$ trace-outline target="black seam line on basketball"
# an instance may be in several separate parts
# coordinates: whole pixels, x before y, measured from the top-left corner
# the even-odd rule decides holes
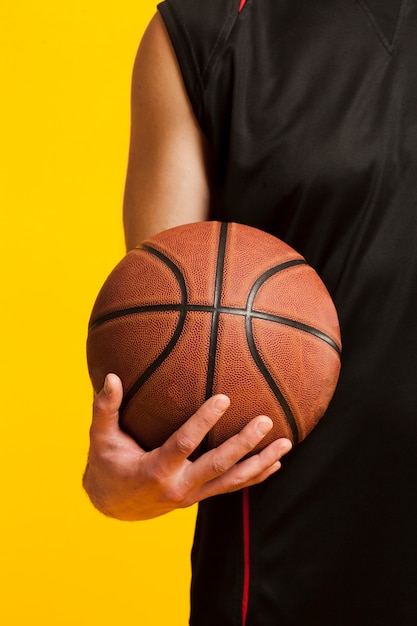
[[[246,308],[248,311],[252,309],[253,303],[257,293],[264,282],[274,275],[290,268],[300,265],[308,265],[304,259],[294,259],[284,263],[274,266],[270,268],[259,277],[252,286],[248,296]]]
[[[168,312],[173,311],[173,312],[182,310],[183,306],[182,304],[161,304],[157,305],[146,305],[117,310],[104,315],[92,321],[89,326],[88,330],[90,331],[108,321],[131,315],[141,314],[149,312]]]
[[[169,355],[176,344],[182,332],[186,317],[186,306],[188,297],[186,285],[184,277],[179,269],[172,260],[159,251],[149,246],[141,244],[140,248],[159,258],[162,262],[170,268],[177,280],[181,293],[181,304],[179,310],[179,318],[174,332],[170,340],[163,350],[158,356],[136,380],[126,393],[121,404],[120,409],[121,414],[125,410],[131,400],[141,387],[160,366]]]
[[[244,316],[248,315],[255,319],[260,319],[280,324],[294,328],[312,335],[328,344],[332,348],[341,356],[341,350],[335,341],[329,336],[316,328],[295,320],[255,310],[247,311],[248,310],[232,307],[217,307],[218,314],[231,314]],[[181,311],[190,312],[202,312],[213,313],[214,309],[213,305],[205,305],[189,304],[184,307],[180,304],[169,304],[165,305],[153,305],[134,307],[113,312],[105,315],[91,323],[89,327],[89,331],[102,324],[108,321],[130,315],[151,313],[156,312],[177,312]]]
[[[330,336],[316,328],[296,320],[256,310],[250,310],[233,307],[220,306],[216,309],[219,314],[227,314],[244,316],[248,316],[254,319],[258,319],[280,324],[305,332],[328,344],[332,348],[341,356],[341,350],[337,344]],[[212,312],[214,307],[207,305],[187,305],[187,312]]]
[[[136,248],[148,251],[168,265],[175,275],[181,287],[181,296],[182,300],[181,304],[163,304],[132,307],[111,312],[91,321],[88,329],[91,330],[97,326],[110,320],[133,314],[138,314],[150,311],[176,311],[180,310],[184,303],[183,296],[183,288],[186,294],[186,288],[183,276],[178,267],[167,257],[157,250],[143,244]],[[253,303],[254,298],[261,284],[271,276],[290,267],[307,263],[302,259],[292,260],[271,268],[260,277],[253,285],[247,301]],[[215,290],[215,305],[188,305],[188,310],[194,310],[211,312],[220,301],[221,293],[221,286],[219,291],[216,281]],[[222,227],[227,232],[227,223],[222,223]],[[224,265],[224,249],[223,253],[222,268]],[[242,309],[229,309],[237,312]],[[217,272],[215,281],[219,280]],[[218,297],[218,301],[216,303],[216,297]]]
[[[278,401],[284,413],[287,422],[290,428],[293,438],[294,446],[299,442],[299,433],[297,423],[290,407],[285,397],[264,363],[256,347],[252,330],[252,318],[248,315],[246,318],[246,332],[247,342],[253,359],[265,380]]]
[[[339,347],[331,337],[319,330],[315,328],[298,321],[269,314],[265,314],[257,311],[252,311],[247,315],[252,319],[260,319],[273,322],[287,326],[307,333],[326,343],[335,350],[337,354],[341,357],[341,351]]]
[[[294,259],[280,264],[269,269],[256,280],[251,289],[247,301],[246,309],[248,315],[259,318],[271,320],[269,316],[263,316],[269,314],[263,314],[253,311],[252,307],[257,293],[264,282],[274,275],[283,271],[299,265],[308,265],[304,259]],[[308,333],[325,342],[329,345],[341,356],[341,351],[338,345],[331,337],[319,330],[304,323],[286,318],[282,318],[278,316],[273,316],[277,322],[293,327],[304,332]]]
[[[219,321],[220,315],[219,309],[221,300],[223,281],[224,265],[224,261],[227,237],[228,229],[228,223],[222,222],[220,228],[217,256],[216,271],[214,287],[214,296],[210,336],[209,350],[207,368],[206,385],[205,396],[206,400],[212,395],[213,389],[217,347]]]
[[[295,417],[284,395],[276,382],[271,375],[257,350],[253,334],[252,322],[253,318],[252,313],[252,309],[255,298],[261,286],[272,276],[280,272],[302,264],[306,264],[305,259],[294,259],[270,268],[255,281],[249,293],[246,306],[247,311],[247,315],[245,323],[247,343],[252,356],[265,380],[274,394],[283,410],[286,420],[291,430],[295,446],[299,440],[298,426],[296,422]]]

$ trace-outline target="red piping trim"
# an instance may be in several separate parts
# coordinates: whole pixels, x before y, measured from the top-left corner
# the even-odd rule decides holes
[[[246,3],[246,0],[242,0],[240,1],[239,12],[242,10]]]
[[[242,598],[242,626],[246,625],[247,612],[248,608],[249,596],[250,572],[250,520],[249,497],[249,489],[245,488],[242,492],[242,505],[243,527],[243,541],[244,563],[243,593]]]

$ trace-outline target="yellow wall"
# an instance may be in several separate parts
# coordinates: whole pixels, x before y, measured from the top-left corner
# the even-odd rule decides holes
[[[49,625],[123,624],[184,626],[188,615],[189,557],[195,510],[178,512],[151,522],[129,524],[106,519],[92,508],[80,486],[87,451],[91,393],[84,357],[87,320],[95,295],[110,270],[123,254],[121,207],[128,141],[130,73],[137,45],[144,28],[156,8],[153,0],[107,2],[74,0],[66,2],[5,1],[0,9],[1,151],[0,159],[1,315],[1,437],[0,441],[1,485],[0,621],[8,626],[40,624]]]

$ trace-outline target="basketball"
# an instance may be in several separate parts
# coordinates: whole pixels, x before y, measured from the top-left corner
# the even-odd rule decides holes
[[[222,392],[231,398],[231,406],[209,433],[197,453],[216,447],[258,415],[269,415],[274,426],[254,451],[259,450],[278,437],[287,437],[296,445],[311,432],[325,412],[334,392],[340,371],[341,343],[337,313],[327,289],[315,271],[300,254],[275,237],[257,229],[236,223],[202,222],[175,227],[151,237],[125,256],[108,277],[98,295],[92,311],[87,338],[87,360],[93,387],[98,393],[108,372],[116,373],[123,381],[124,397],[120,412],[120,426],[146,450],[157,448],[212,395]]]

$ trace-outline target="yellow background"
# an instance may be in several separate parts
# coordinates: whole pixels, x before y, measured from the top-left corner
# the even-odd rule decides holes
[[[97,0],[62,2],[24,0],[16,3],[4,1],[0,9],[1,151],[0,176],[1,225],[1,366],[1,425],[0,456],[2,484],[1,488],[0,621],[8,626],[40,624],[48,625],[126,624],[183,626],[188,622],[189,553],[196,510],[180,511],[160,519],[139,523],[124,523],[106,519],[93,509],[80,487],[86,458],[92,394],[85,364],[85,337],[89,313],[99,287],[124,252],[121,224],[121,208],[128,142],[130,76],[136,49],[144,28],[154,12],[156,1],[144,0],[103,3]]]

